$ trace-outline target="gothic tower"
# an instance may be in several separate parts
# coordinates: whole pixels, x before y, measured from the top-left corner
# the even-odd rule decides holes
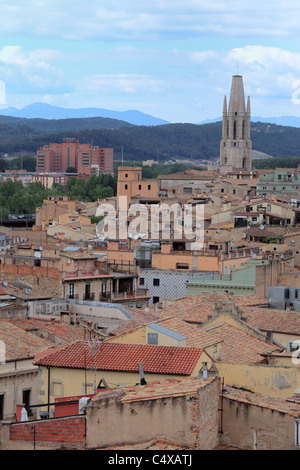
[[[222,139],[220,143],[220,165],[230,165],[237,169],[251,169],[251,159],[252,143],[250,139],[250,97],[248,97],[247,104],[247,108],[245,105],[245,100],[243,82],[242,76],[238,75],[234,75],[232,78],[230,97],[228,109],[227,108],[227,103],[226,96],[224,97],[223,114]]]

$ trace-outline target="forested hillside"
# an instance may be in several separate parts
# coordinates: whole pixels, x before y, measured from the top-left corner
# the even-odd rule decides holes
[[[81,143],[89,143],[97,146],[114,148],[115,159],[121,159],[122,151],[124,160],[130,161],[135,160],[142,161],[148,159],[153,159],[160,162],[174,158],[189,158],[195,160],[213,160],[219,158],[219,149],[222,131],[222,126],[221,122],[200,125],[190,124],[168,124],[156,126],[135,126],[122,121],[103,118],[66,119],[54,120],[14,118],[10,117],[0,116],[0,154],[8,154],[14,156],[20,152],[33,155],[40,146],[54,142],[60,143],[66,137],[78,138]],[[300,157],[300,128],[289,127],[259,122],[251,123],[251,137],[253,149],[279,158],[292,157]]]

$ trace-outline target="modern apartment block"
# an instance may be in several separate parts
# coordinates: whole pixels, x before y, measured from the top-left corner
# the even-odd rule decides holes
[[[83,174],[87,175],[103,173],[113,173],[113,148],[102,148],[97,146],[93,146],[89,144],[80,144],[77,139],[69,138],[65,138],[61,144],[51,143],[40,148],[37,152],[36,172],[65,172],[70,167],[75,168],[79,174]]]

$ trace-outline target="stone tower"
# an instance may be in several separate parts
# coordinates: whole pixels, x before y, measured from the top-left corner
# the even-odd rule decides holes
[[[250,139],[250,97],[248,97],[246,108],[245,101],[243,79],[241,75],[234,75],[232,78],[230,97],[228,109],[227,108],[227,103],[226,96],[224,97],[223,114],[222,139],[220,143],[220,164],[232,166],[237,169],[251,169],[251,159],[252,143]]]

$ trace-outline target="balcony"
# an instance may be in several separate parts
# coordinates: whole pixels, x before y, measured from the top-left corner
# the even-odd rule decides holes
[[[99,301],[103,301],[116,302],[124,300],[129,300],[134,299],[145,298],[149,297],[149,290],[147,289],[138,289],[135,291],[117,292],[109,293],[111,292],[101,293],[99,295]]]
[[[87,293],[83,294],[83,300],[94,301],[95,299],[95,293]]]

